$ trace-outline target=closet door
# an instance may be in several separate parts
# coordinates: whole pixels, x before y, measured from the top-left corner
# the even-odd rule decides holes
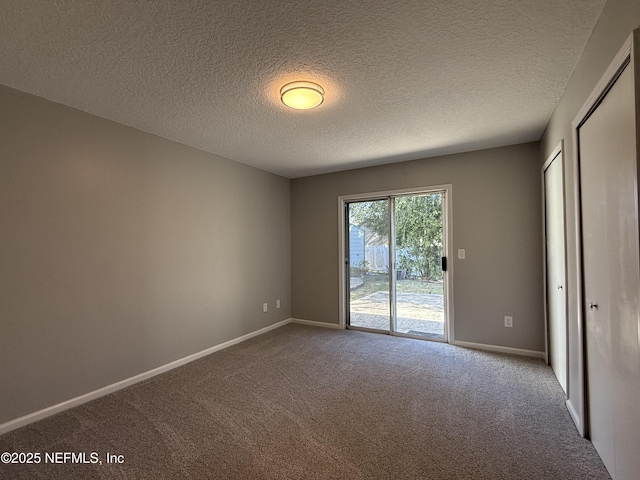
[[[544,169],[545,223],[546,299],[548,330],[548,342],[549,362],[563,390],[567,392],[567,340],[566,289],[565,234],[563,157],[561,149],[558,153],[550,158]]]
[[[640,271],[638,223],[638,180],[636,142],[637,135],[634,72],[631,54],[612,77],[612,81],[576,128],[581,192],[583,312],[585,332],[587,400],[589,436],[613,479],[640,478],[640,457],[637,452],[640,441],[640,415],[637,404],[640,399]]]

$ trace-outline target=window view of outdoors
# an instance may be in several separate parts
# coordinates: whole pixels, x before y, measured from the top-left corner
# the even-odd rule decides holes
[[[349,255],[350,277],[350,325],[355,326],[390,331],[389,272],[389,239],[388,234],[389,224],[388,199],[367,202],[349,203]]]
[[[409,334],[440,338],[444,338],[444,314],[443,273],[441,268],[443,221],[442,194],[432,194],[399,197],[395,199],[396,275],[396,331]],[[389,215],[388,200],[349,203],[350,317],[350,325],[383,330],[390,330],[389,263]]]

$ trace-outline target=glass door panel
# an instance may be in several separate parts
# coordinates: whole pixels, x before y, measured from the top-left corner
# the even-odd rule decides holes
[[[349,326],[378,330],[390,331],[390,295],[389,274],[390,270],[389,259],[389,199],[347,203],[348,222],[347,239],[347,262],[349,277],[349,304],[347,321]]]
[[[395,238],[395,268],[396,280],[395,284],[396,332],[438,339],[445,339],[445,320],[442,260],[443,254],[443,193],[432,193],[421,195],[403,196],[395,198],[394,214]]]
[[[445,277],[443,268],[447,232],[445,228],[446,206],[445,191],[433,191],[423,193],[390,195],[384,199],[368,200],[357,200],[346,203],[346,262],[348,275],[347,310],[347,326],[405,336],[419,337],[448,342]]]

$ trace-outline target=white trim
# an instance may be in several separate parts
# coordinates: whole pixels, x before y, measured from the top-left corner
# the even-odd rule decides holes
[[[577,429],[584,438],[588,435],[588,420],[587,416],[588,394],[586,380],[585,322],[584,309],[583,288],[582,241],[580,155],[578,130],[597,106],[617,79],[627,61],[633,63],[634,57],[633,53],[634,33],[626,41],[605,72],[572,122],[572,134],[574,174],[575,220],[576,250],[576,299],[578,330],[578,386],[582,407],[578,415]]]
[[[395,231],[396,233],[395,218],[395,197],[389,197],[387,204],[388,231],[387,234],[389,248],[388,253],[389,276],[388,287],[390,303],[389,328],[389,333],[395,333],[397,330],[397,293],[396,291],[397,285],[396,244]]]
[[[564,139],[562,139],[552,152],[547,158],[542,167],[542,172],[546,171],[555,158],[561,153],[563,152],[564,148]]]
[[[580,397],[581,408],[579,412],[576,412],[575,405],[571,402],[574,412],[578,413],[576,426],[581,436],[585,438],[587,434],[586,421],[586,411],[587,389],[585,382],[585,353],[584,344],[585,338],[583,329],[584,315],[582,306],[583,302],[582,244],[581,200],[580,181],[579,154],[579,143],[577,133],[577,126],[574,119],[572,126],[573,162],[574,196],[574,224],[576,244],[575,248],[576,258],[576,300],[577,334],[578,377],[577,381],[578,397]]]
[[[592,91],[586,102],[575,117],[572,123],[572,130],[574,131],[584,123],[603,98],[618,78],[624,66],[631,60],[632,40],[632,35],[626,41],[597,84]]]
[[[542,351],[537,351],[521,349],[516,348],[493,345],[462,341],[455,341],[454,345],[461,347],[487,351],[518,355],[544,359],[545,353]]]
[[[290,323],[299,324],[318,327],[333,329],[342,329],[341,325],[333,323],[321,322],[294,318],[290,318]]]
[[[447,321],[447,330],[446,341],[449,343],[455,343],[454,322],[454,291],[453,286],[454,270],[453,266],[454,262],[453,235],[453,197],[452,192],[453,188],[450,184],[444,186],[445,195],[443,221],[443,234],[445,237],[444,245],[445,251],[444,253],[447,258],[447,270],[444,274],[447,281],[443,284],[445,295],[445,313]]]
[[[61,412],[104,396],[171,370],[254,337],[283,326],[295,320],[289,318],[247,334],[190,355],[153,369],[114,383],[98,389],[37,411],[17,418],[0,425],[0,436],[16,429],[46,418]]]
[[[573,421],[577,429],[580,430],[580,417],[570,399],[566,401],[566,406]]]
[[[356,194],[342,195],[338,197],[345,203],[352,201],[363,201],[379,199],[385,199],[391,196],[416,195],[432,193],[440,191],[444,191],[451,188],[451,184],[443,184],[439,185],[389,190]]]
[[[345,241],[345,204],[344,197],[338,197],[338,244],[339,248],[338,261],[338,267],[339,277],[338,281],[339,303],[339,328],[345,330],[346,326],[347,305],[345,292],[346,286],[346,281],[347,274],[345,264],[346,266],[347,245]]]
[[[445,237],[443,248],[443,255],[448,259],[446,272],[444,272],[445,312],[447,323],[447,330],[446,335],[448,343],[454,343],[455,339],[454,332],[453,278],[453,225],[452,216],[453,188],[451,183],[439,185],[382,191],[358,194],[342,195],[338,197],[338,242],[339,250],[338,261],[339,311],[339,321],[338,328],[346,329],[347,302],[345,300],[346,277],[345,260],[347,255],[345,237],[345,205],[352,201],[363,201],[388,198],[394,196],[425,194],[439,192],[444,192],[443,233]]]

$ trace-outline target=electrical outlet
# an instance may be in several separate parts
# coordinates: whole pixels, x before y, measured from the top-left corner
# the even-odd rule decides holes
[[[267,312],[268,310],[268,303],[263,303],[263,312]]]
[[[504,319],[504,326],[507,327],[513,327],[513,317],[511,316],[505,316]]]
[[[276,302],[276,307],[278,310],[281,306],[280,299],[277,299]]]

